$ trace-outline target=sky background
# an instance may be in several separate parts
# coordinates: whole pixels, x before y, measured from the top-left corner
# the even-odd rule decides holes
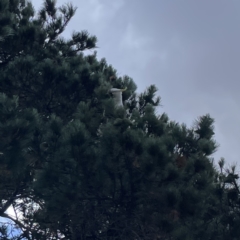
[[[158,113],[166,112],[171,119],[190,126],[197,117],[209,113],[215,120],[216,141],[221,145],[214,156],[216,162],[223,156],[229,164],[238,163],[240,146],[240,109],[238,105],[240,101],[240,60],[240,1],[236,0],[147,0],[72,0],[73,5],[79,8],[63,35],[66,39],[74,31],[86,30],[92,35],[96,35],[98,39],[98,57],[106,59],[118,72],[119,76],[127,75],[133,78],[138,87],[137,92],[143,92],[150,84],[155,84],[159,89],[158,94],[162,99],[162,106]],[[43,2],[39,0],[32,0],[33,4],[36,10],[40,8]],[[58,0],[57,5],[67,4],[69,0]]]

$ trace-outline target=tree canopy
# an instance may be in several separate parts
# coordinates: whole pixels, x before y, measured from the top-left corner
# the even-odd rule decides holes
[[[229,240],[240,239],[239,194],[238,176],[235,167],[225,168],[224,159],[220,160],[217,168],[211,156],[218,149],[214,137],[214,120],[207,114],[198,118],[190,128],[169,119],[166,113],[156,114],[160,103],[156,88],[153,84],[140,94],[136,93],[137,86],[129,76],[120,77],[115,69],[103,59],[98,60],[96,51],[86,55],[84,51],[96,48],[97,38],[86,31],[74,32],[70,39],[65,39],[62,34],[77,10],[70,3],[57,8],[55,0],[45,0],[41,9],[37,13],[29,1],[21,0],[0,0],[0,217],[5,220],[0,223],[0,239],[32,239],[67,239],[80,240],[90,239],[115,240],[119,239],[140,240],[175,240],[206,239]],[[113,88],[128,88],[123,93],[124,107],[116,107],[110,89]],[[14,214],[10,215],[9,208]]]

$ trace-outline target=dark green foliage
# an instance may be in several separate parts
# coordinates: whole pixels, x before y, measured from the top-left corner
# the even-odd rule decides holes
[[[135,82],[127,76],[117,78],[117,71],[104,60],[98,60],[96,54],[84,55],[82,51],[96,47],[96,37],[89,35],[86,31],[73,33],[69,40],[62,38],[61,34],[76,11],[72,5],[67,4],[57,9],[55,0],[44,0],[42,9],[36,14],[32,4],[23,0],[1,0],[0,5],[0,198],[0,216],[15,223],[2,223],[0,229],[1,239],[101,239],[105,240],[122,239],[170,240],[191,239],[213,239],[226,240],[239,239],[239,201],[238,176],[234,167],[229,170],[224,168],[224,160],[219,161],[220,170],[216,170],[210,157],[216,150],[217,145],[214,139],[213,119],[208,115],[200,117],[191,128],[171,121],[165,113],[157,115],[156,110],[160,103],[160,98],[156,97],[157,88],[151,85],[144,93],[137,95]],[[116,108],[109,91],[111,87],[128,88],[123,94],[124,108]],[[11,206],[19,216],[11,217],[6,211]],[[18,236],[10,236],[9,231],[10,226],[17,230]]]

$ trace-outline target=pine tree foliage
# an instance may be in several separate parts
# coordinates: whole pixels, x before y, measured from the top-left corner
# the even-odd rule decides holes
[[[55,0],[45,0],[40,10],[36,13],[31,3],[23,0],[1,0],[0,5],[0,199],[0,216],[12,222],[0,223],[1,239],[69,239],[138,240],[142,239],[157,240],[217,239],[221,240],[239,239],[239,193],[238,176],[235,168],[225,169],[223,159],[219,163],[219,170],[214,165],[211,156],[218,148],[214,138],[214,120],[208,115],[200,117],[191,127],[171,121],[165,112],[159,115],[155,112],[160,103],[155,86],[149,86],[146,91],[138,95],[134,81],[128,76],[118,77],[117,71],[103,59],[98,61],[96,52],[88,55],[83,54],[84,50],[95,49],[97,39],[86,31],[74,32],[68,41],[61,36],[76,11],[70,3],[58,8]],[[111,87],[128,89],[123,94],[124,108],[116,108],[110,92]],[[15,217],[8,213],[9,208],[13,210]],[[14,228],[14,236],[10,233]]]

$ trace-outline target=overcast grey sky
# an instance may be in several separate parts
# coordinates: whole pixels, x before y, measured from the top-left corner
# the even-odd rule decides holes
[[[236,0],[130,0],[71,0],[73,4],[78,7],[76,14],[63,35],[67,37],[74,31],[87,30],[98,37],[98,54],[99,58],[105,57],[110,65],[117,69],[119,75],[128,75],[133,78],[138,86],[138,92],[143,91],[149,84],[154,84],[158,87],[163,107],[159,110],[167,113],[172,120],[186,123],[190,126],[198,116],[208,113],[215,119],[216,139],[220,145],[219,150],[215,155],[216,161],[223,155],[230,164],[239,162],[240,124],[240,110],[238,106],[240,102],[239,87],[240,89],[240,60],[240,1]],[[39,0],[33,0],[34,7],[38,10],[43,2]],[[58,6],[68,2],[68,0],[58,0]]]

